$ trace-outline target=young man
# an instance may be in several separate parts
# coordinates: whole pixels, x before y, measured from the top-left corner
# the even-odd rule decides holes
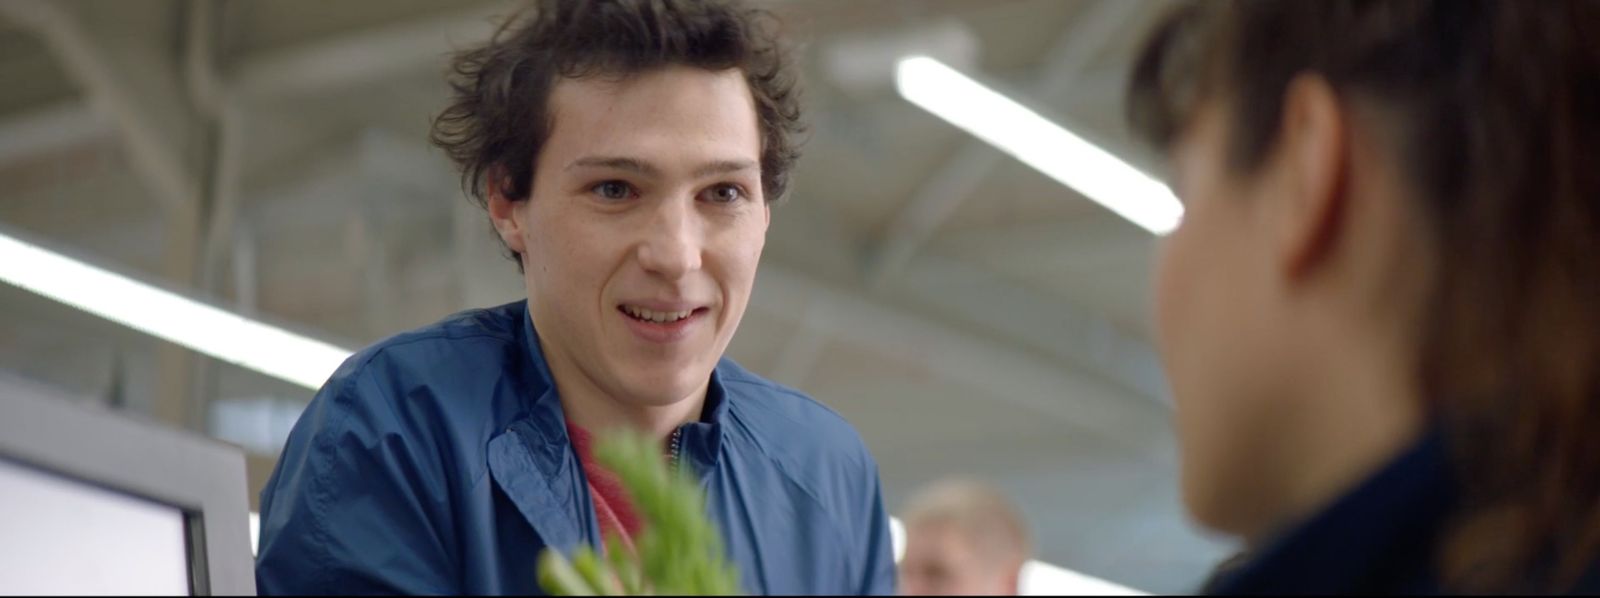
[[[462,168],[465,182],[524,274],[528,300],[455,315],[434,325],[390,338],[353,356],[328,381],[297,425],[263,497],[258,583],[261,593],[537,593],[535,558],[546,546],[565,551],[615,532],[625,539],[639,530],[632,510],[611,476],[588,457],[588,437],[617,429],[643,431],[662,441],[664,457],[686,462],[698,477],[746,592],[797,594],[891,593],[893,562],[875,463],[854,430],[835,413],[797,392],[766,382],[722,357],[748,302],[773,202],[785,191],[799,118],[789,65],[756,13],[733,2],[676,0],[596,2],[549,0],[454,61],[453,102],[435,122],[434,138]]]
[[[951,479],[928,486],[913,497],[901,515],[906,527],[906,550],[900,566],[902,595],[930,595],[1001,596],[1018,594],[1021,569],[1032,553],[1029,535],[1019,510],[1002,494],[990,486],[969,480]]]

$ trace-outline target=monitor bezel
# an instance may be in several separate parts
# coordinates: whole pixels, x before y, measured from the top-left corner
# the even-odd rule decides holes
[[[0,395],[0,457],[53,474],[179,509],[185,514],[192,595],[254,595],[254,565],[248,529],[249,501],[244,452],[237,448],[191,432],[147,421],[135,414],[118,412],[55,392],[45,387],[6,377]]]

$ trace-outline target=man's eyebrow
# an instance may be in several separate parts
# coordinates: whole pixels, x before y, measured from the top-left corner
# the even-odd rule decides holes
[[[643,175],[652,176],[659,174],[659,169],[641,160],[625,157],[591,156],[577,159],[566,166],[564,170],[570,170],[576,168],[589,167],[607,168],[630,171]]]
[[[694,171],[694,177],[699,178],[722,174],[726,174],[759,169],[759,164],[751,160],[719,160],[701,166]]]
[[[629,171],[648,176],[656,176],[661,173],[658,168],[644,161],[634,158],[615,156],[590,156],[580,158],[569,164],[565,169],[584,168],[608,168]],[[699,178],[759,169],[759,163],[752,160],[717,160],[701,165],[693,171],[692,176]]]

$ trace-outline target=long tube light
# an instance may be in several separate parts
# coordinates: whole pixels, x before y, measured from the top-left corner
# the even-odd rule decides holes
[[[1166,185],[1001,93],[987,87],[940,61],[920,55],[901,59],[896,66],[895,83],[901,97],[990,144],[1154,234],[1163,236],[1177,227],[1184,208]]]
[[[312,389],[318,389],[351,351],[275,327],[56,253],[0,232],[0,280],[84,311],[183,346],[211,357]]]

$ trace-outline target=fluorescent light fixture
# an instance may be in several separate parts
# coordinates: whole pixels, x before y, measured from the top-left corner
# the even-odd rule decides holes
[[[259,546],[259,538],[260,520],[259,513],[255,511],[250,511],[248,522],[252,556],[258,556]]]
[[[0,232],[0,280],[40,295],[230,363],[317,390],[351,351],[271,326],[89,264],[53,252]]]
[[[1019,595],[1048,595],[1137,596],[1150,594],[1037,560],[1029,560],[1023,567],[1019,576],[1018,589]]]
[[[906,542],[906,533],[905,526],[898,518],[890,517],[890,530],[892,550],[893,557],[896,563],[900,562],[904,557]]]
[[[907,100],[992,145],[1156,235],[1165,235],[1177,226],[1183,213],[1182,205],[1167,186],[1097,146],[1076,135],[1008,97],[989,88],[945,64],[923,55],[900,59],[896,69],[896,85],[900,94]]]

